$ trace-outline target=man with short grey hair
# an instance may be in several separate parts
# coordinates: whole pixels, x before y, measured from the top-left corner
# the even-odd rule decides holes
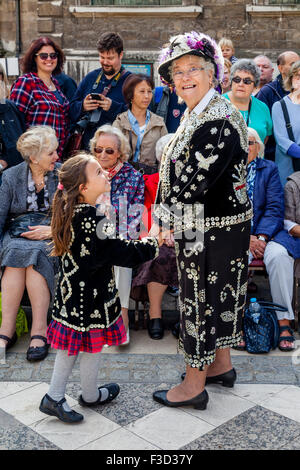
[[[279,74],[274,81],[268,83],[263,86],[256,96],[260,100],[264,102],[269,107],[270,113],[274,103],[281,100],[285,96],[290,92],[284,90],[283,86],[283,82],[287,76],[290,69],[293,64],[300,59],[299,55],[293,51],[285,51],[279,55],[277,59],[277,63]],[[275,153],[276,145],[274,137],[270,136],[265,149],[265,158],[274,161],[275,159]]]
[[[255,63],[259,68],[261,72],[259,85],[256,87],[253,93],[254,96],[258,93],[263,86],[272,81],[273,73],[274,69],[271,61],[267,56],[263,55],[257,55],[253,60]]]

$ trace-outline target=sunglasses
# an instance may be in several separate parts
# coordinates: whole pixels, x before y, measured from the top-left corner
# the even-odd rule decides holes
[[[258,142],[254,141],[248,141],[248,145],[251,146],[256,144]]]
[[[247,77],[248,78],[242,78],[238,76],[232,78],[232,81],[236,83],[240,83],[242,80],[245,85],[251,85],[249,84],[254,83],[254,81]]]
[[[51,60],[52,58],[52,60],[57,58],[58,57],[58,53],[56,52],[52,53],[40,53],[35,55],[38,56],[42,59],[40,60],[47,60],[49,56]]]
[[[111,148],[105,148],[99,147],[95,147],[94,151],[98,154],[102,154],[104,152],[109,155],[113,155],[115,152],[115,150]]]

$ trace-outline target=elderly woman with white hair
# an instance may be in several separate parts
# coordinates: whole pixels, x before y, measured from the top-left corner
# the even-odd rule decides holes
[[[104,125],[97,130],[90,142],[90,150],[100,164],[102,169],[106,171],[108,179],[111,185],[111,191],[107,202],[113,206],[115,212],[116,230],[117,233],[127,239],[139,239],[139,226],[143,210],[144,198],[144,182],[142,174],[136,170],[128,162],[129,145],[127,139],[119,129],[110,125]],[[128,312],[132,275],[132,269],[123,267],[115,267],[115,272],[116,284],[119,292],[122,310],[123,321],[127,331],[127,341],[121,345],[126,345],[130,342],[129,335],[129,325]],[[101,206],[105,201],[99,201]]]
[[[174,236],[179,285],[179,301],[181,320],[179,346],[183,350],[186,370],[183,382],[170,390],[156,390],[152,397],[163,405],[172,407],[191,406],[202,411],[206,408],[209,398],[204,386],[208,383],[220,383],[232,387],[236,379],[236,373],[232,366],[229,348],[240,342],[243,310],[247,283],[248,254],[252,209],[246,192],[247,128],[241,115],[227,100],[223,99],[214,88],[222,82],[224,63],[221,51],[214,40],[207,35],[194,31],[170,38],[169,44],[162,50],[158,71],[165,81],[176,86],[177,95],[186,102],[187,106],[182,122],[172,139],[165,148],[161,163],[159,184],[152,232],[169,229]]]
[[[258,86],[261,74],[260,70],[253,60],[247,59],[240,59],[232,65],[230,72],[231,91],[222,95],[227,99],[234,105],[235,105],[242,115],[248,127],[254,128],[258,133],[263,143],[267,142],[268,136],[272,134],[272,121],[270,112],[267,106],[263,102],[252,96],[254,89]]]
[[[294,340],[290,326],[290,320],[294,318],[291,306],[291,300],[293,281],[293,273],[291,259],[286,249],[277,242],[277,238],[283,230],[284,222],[284,195],[277,166],[274,162],[261,158],[264,153],[264,146],[258,134],[254,129],[248,128],[248,144],[249,148],[247,174],[247,192],[253,206],[253,216],[251,228],[249,264],[254,259],[263,260],[267,269],[272,297],[274,302],[287,307],[287,312],[277,312],[280,329],[279,348],[284,351],[293,349],[292,344]],[[245,343],[243,339],[236,349],[245,349]]]
[[[0,330],[0,346],[7,349],[13,345],[17,339],[15,331],[16,325],[16,318],[25,287],[28,294],[32,310],[31,344],[27,352],[27,358],[30,362],[44,359],[48,353],[48,348],[46,336],[48,307],[54,292],[54,279],[57,259],[50,256],[49,240],[51,239],[50,216],[51,203],[58,184],[57,170],[59,166],[57,152],[58,142],[54,130],[48,126],[37,126],[31,128],[21,135],[17,143],[17,148],[25,161],[5,171],[0,188],[0,252],[2,307],[2,322]]]

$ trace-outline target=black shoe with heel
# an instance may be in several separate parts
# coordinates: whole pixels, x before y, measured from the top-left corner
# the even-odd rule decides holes
[[[163,322],[161,318],[154,318],[156,319],[152,319],[148,320],[148,332],[151,339],[158,340],[162,339],[164,335],[164,329]]]
[[[237,374],[234,368],[229,371],[225,373],[216,376],[210,377],[206,377],[206,385],[211,384],[220,384],[225,387],[232,388],[237,378]],[[181,374],[181,379],[184,380],[186,373]]]
[[[158,390],[153,393],[153,399],[159,403],[166,406],[171,407],[193,406],[195,409],[204,410],[206,409],[209,398],[207,391],[205,390],[198,395],[193,398],[192,399],[180,402],[171,402],[167,399],[166,395],[167,397],[168,390]]]

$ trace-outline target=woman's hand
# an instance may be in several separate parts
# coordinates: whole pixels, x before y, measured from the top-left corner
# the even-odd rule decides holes
[[[29,230],[28,232],[24,232],[19,236],[32,240],[43,240],[50,239],[52,238],[51,227],[42,225],[39,225],[35,226],[28,226]]]
[[[252,254],[255,259],[262,259],[264,255],[264,253],[266,246],[267,243],[261,240],[258,240],[256,236],[252,235],[251,234],[250,241],[250,250]]]

